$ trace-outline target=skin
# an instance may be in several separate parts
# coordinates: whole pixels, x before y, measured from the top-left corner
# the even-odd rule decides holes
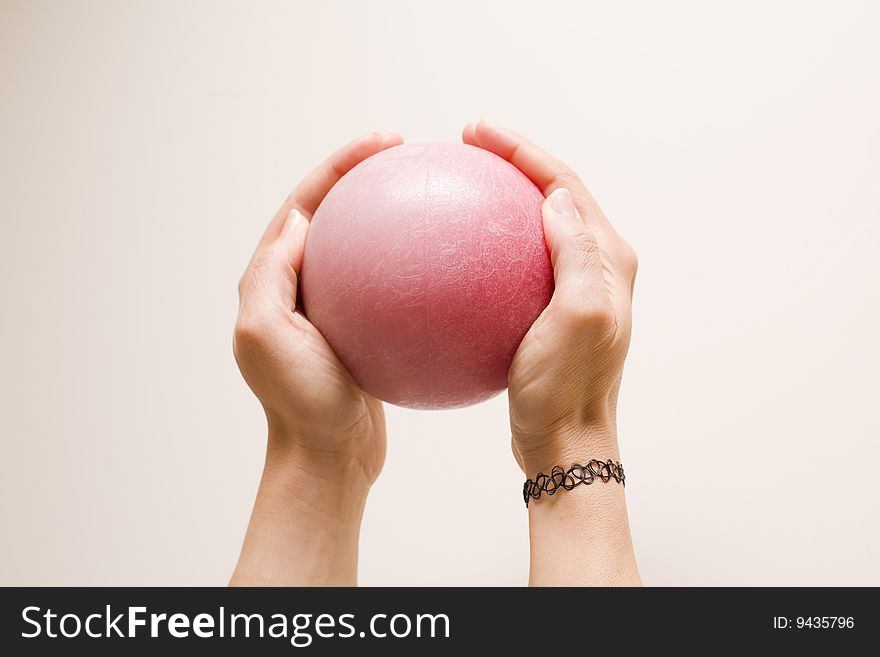
[[[382,403],[363,392],[333,353],[327,342],[296,307],[297,285],[310,218],[336,181],[363,159],[402,142],[400,135],[373,133],[345,145],[310,174],[292,192],[268,226],[240,282],[240,307],[233,339],[235,357],[244,378],[262,404],[269,424],[265,466],[240,557],[230,585],[356,585],[359,525],[367,494],[384,464],[386,436]]]
[[[326,341],[296,308],[297,281],[310,218],[327,192],[342,175],[368,156],[403,142],[399,135],[372,133],[340,149],[306,178],[288,198],[267,228],[240,283],[240,309],[234,336],[234,354],[245,379],[262,404],[269,424],[265,467],[241,554],[230,585],[356,585],[359,524],[369,489],[381,470],[385,453],[385,425],[381,402],[363,392],[333,353]],[[556,289],[551,302],[522,341],[509,371],[510,424],[514,456],[527,477],[594,458],[620,460],[616,424],[617,398],[631,331],[631,299],[637,264],[634,250],[619,237],[576,173],[529,141],[502,127],[482,121],[464,128],[463,142],[489,150],[513,163],[548,196],[542,208],[545,236],[553,264]],[[529,509],[530,585],[640,585],[627,518],[623,486],[611,480],[531,501]]]
[[[499,126],[484,121],[465,127],[463,141],[492,151],[515,165],[540,188],[547,198],[542,208],[545,236],[554,270],[555,290],[550,303],[521,342],[509,371],[509,404],[513,454],[526,475],[531,478],[542,471],[548,474],[555,464],[564,468],[593,459],[620,461],[616,421],[618,393],[631,333],[631,301],[638,262],[634,250],[618,235],[579,177],[568,167],[525,138]],[[640,585],[627,517],[623,485],[599,482],[532,501],[529,506],[530,585]]]

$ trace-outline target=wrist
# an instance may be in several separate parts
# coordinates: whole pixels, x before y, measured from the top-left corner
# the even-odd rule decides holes
[[[331,416],[317,426],[290,419],[267,410],[268,434],[266,464],[281,470],[314,474],[324,480],[342,478],[348,488],[355,484],[364,495],[381,471],[385,453],[385,424],[381,405],[372,408],[367,404],[358,420],[334,423]]]
[[[263,473],[238,565],[231,581],[232,585],[353,586],[357,584],[357,562],[360,525],[371,482],[356,460],[343,453],[309,449],[291,437],[270,434]]]
[[[624,485],[612,477],[606,482],[597,476],[589,485],[579,485],[531,500],[528,507],[530,550],[530,584],[542,586],[613,585],[639,585],[640,581],[633,550],[626,509]],[[528,478],[534,478],[540,471],[549,475],[555,465],[567,470],[575,463],[585,465],[592,459],[620,462],[615,423],[610,421],[581,426],[545,436],[541,441],[527,440],[522,464]]]
[[[533,477],[540,472],[549,473],[554,466],[559,466],[565,469],[576,463],[584,464],[591,459],[620,461],[616,424],[613,420],[599,422],[585,423],[539,434],[525,434],[513,432],[513,440],[519,453],[523,470],[528,477]]]
[[[530,563],[529,584],[533,586],[639,586],[640,582],[627,515],[623,486],[612,479],[606,483],[598,479],[588,486],[583,485],[532,501],[528,508],[529,520]]]
[[[340,450],[316,450],[289,439],[270,436],[266,450],[266,456],[260,488],[269,488],[278,496],[283,498],[287,509],[292,513],[300,513],[301,508],[307,510],[309,517],[323,516],[325,522],[346,523],[359,522],[372,483],[355,455]]]

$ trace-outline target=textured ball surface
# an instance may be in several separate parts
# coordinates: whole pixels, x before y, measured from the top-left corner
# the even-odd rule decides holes
[[[407,144],[382,151],[357,165],[333,187],[313,216],[306,244],[301,279],[301,293],[305,312],[365,392],[391,403],[414,408],[451,408],[484,401],[506,388],[508,367],[522,338],[549,301],[553,288],[552,269],[543,235],[541,208],[544,196],[518,168],[490,152],[464,144]]]

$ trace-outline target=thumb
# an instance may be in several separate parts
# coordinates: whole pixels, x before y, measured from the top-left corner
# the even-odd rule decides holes
[[[544,232],[554,270],[555,288],[552,303],[562,312],[586,319],[605,313],[610,309],[610,300],[605,281],[605,275],[600,248],[595,235],[581,217],[573,202],[570,192],[564,188],[558,188],[546,198],[542,207]]]
[[[292,209],[288,215],[278,235],[272,240],[258,248],[240,283],[239,288],[242,313],[257,313],[261,315],[274,306],[293,312],[296,303],[297,277],[301,270],[306,237],[310,222],[296,209]]]

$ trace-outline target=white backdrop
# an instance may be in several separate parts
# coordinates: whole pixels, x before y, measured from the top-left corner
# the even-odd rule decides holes
[[[880,4],[864,2],[653,3],[19,2],[0,1],[0,346],[0,584],[224,584],[234,566],[259,477],[264,447],[264,416],[235,369],[230,343],[237,301],[235,285],[266,222],[296,182],[334,148],[369,129],[399,130],[407,140],[457,139],[464,123],[486,117],[524,132],[577,169],[617,227],[641,255],[633,339],[620,405],[621,447],[638,561],[646,584],[880,585],[880,518],[875,474],[878,466],[880,219]],[[520,495],[522,478],[510,454],[505,397],[470,409],[431,413],[388,408],[389,460],[369,499],[360,549],[362,584],[525,584],[527,573],[526,513]]]

